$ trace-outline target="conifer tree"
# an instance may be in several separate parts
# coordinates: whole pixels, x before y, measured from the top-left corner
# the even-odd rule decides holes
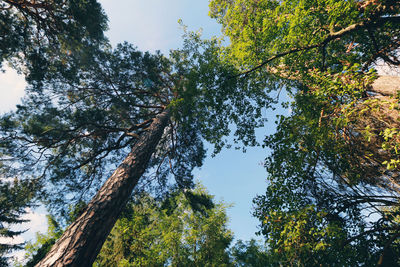
[[[103,33],[107,26],[107,19],[98,2],[94,0],[37,1],[23,0],[1,0],[0,5],[0,68],[7,64],[18,70],[20,74],[24,74],[27,81],[37,83],[52,71],[62,73],[67,76],[75,72],[70,68],[65,68],[65,64],[61,64],[67,57],[72,62],[83,62],[89,54],[107,43]],[[19,164],[12,155],[7,153],[7,141],[2,140],[0,156],[0,213],[1,237],[16,237],[22,231],[12,231],[12,227],[24,221],[20,218],[33,203],[37,189],[41,187],[37,178],[17,174],[12,168]],[[21,247],[20,245],[13,245],[1,244],[0,255]],[[6,114],[0,121],[1,127],[10,127]]]
[[[37,79],[42,76],[51,68],[56,66],[55,61],[60,61],[64,60],[68,57],[76,57],[81,56],[104,42],[105,38],[103,32],[107,27],[107,18],[100,5],[96,0],[63,0],[59,1],[51,0],[2,0],[0,3],[0,24],[1,28],[0,61],[2,65],[6,60],[10,64],[26,74],[28,79]],[[63,71],[60,67],[59,71]]]
[[[27,95],[15,113],[3,115],[2,140],[4,149],[20,161],[16,171],[38,178],[42,185],[41,198],[47,202],[54,212],[63,212],[70,202],[85,200],[89,202],[87,208],[65,232],[39,266],[56,266],[68,264],[72,266],[91,265],[107,236],[134,189],[150,183],[156,186],[154,191],[161,195],[164,189],[173,186],[183,189],[192,187],[191,169],[201,165],[204,156],[203,139],[214,143],[216,153],[224,146],[224,137],[230,133],[229,125],[236,124],[236,139],[246,145],[255,145],[254,127],[262,126],[261,109],[272,104],[272,99],[265,94],[265,82],[253,83],[232,78],[236,69],[220,60],[218,40],[202,41],[197,34],[188,34],[184,48],[172,52],[168,59],[159,53],[153,55],[137,51],[131,44],[120,44],[115,50],[105,47],[81,64],[72,66],[70,61],[61,62],[67,70],[70,66],[77,75],[69,76],[62,72],[51,72],[38,82],[31,82],[27,89]],[[177,183],[172,183],[170,177],[174,177]]]
[[[21,234],[23,230],[16,231],[11,228],[26,221],[20,217],[28,212],[25,208],[29,207],[30,202],[34,195],[35,189],[34,190],[35,184],[29,181],[21,181],[16,178],[14,179],[0,179],[0,238],[7,238],[10,240]],[[15,243],[0,243],[0,266],[7,266],[7,257],[6,255],[15,250],[21,249],[23,244]]]

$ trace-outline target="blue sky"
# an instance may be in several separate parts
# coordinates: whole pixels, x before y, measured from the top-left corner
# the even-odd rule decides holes
[[[119,42],[127,41],[137,46],[140,50],[153,51],[160,50],[166,55],[170,49],[179,48],[182,42],[181,36],[183,32],[178,23],[179,18],[192,30],[196,30],[203,28],[204,37],[210,37],[214,35],[220,35],[220,26],[213,20],[208,17],[208,0],[117,0],[99,0],[105,10],[109,18],[109,31],[106,33],[113,45]]]
[[[189,30],[203,29],[203,37],[220,36],[220,26],[213,20],[208,17],[208,0],[100,0],[109,18],[109,30],[106,34],[113,45],[123,41],[127,41],[137,46],[140,50],[153,52],[159,50],[167,55],[170,49],[181,47],[183,31],[177,22],[180,18]],[[214,158],[207,156],[203,167],[195,172],[196,179],[206,186],[210,193],[215,195],[216,200],[223,200],[226,204],[234,204],[228,211],[230,229],[234,232],[236,239],[248,240],[255,237],[258,221],[251,216],[252,200],[256,194],[263,194],[266,187],[266,173],[262,163],[267,154],[267,150],[260,148],[249,148],[246,153],[232,149],[224,150]],[[25,83],[22,77],[17,75],[15,71],[6,68],[6,73],[0,74],[0,112],[11,110],[23,95]],[[26,218],[32,220],[26,227],[31,229],[15,242],[32,239],[36,231],[45,232],[47,228],[44,208],[29,213]],[[273,123],[276,112],[266,111],[265,115],[271,120],[266,127],[258,131],[260,140],[267,134],[271,134],[275,128]]]

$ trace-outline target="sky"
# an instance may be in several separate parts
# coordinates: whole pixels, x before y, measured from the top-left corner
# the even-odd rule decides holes
[[[191,30],[197,31],[201,28],[205,38],[221,35],[220,26],[213,20],[208,17],[208,0],[117,0],[102,0],[100,1],[109,19],[109,31],[105,33],[109,38],[113,46],[121,42],[127,41],[133,44],[143,51],[154,51],[158,50],[167,55],[170,49],[179,48],[182,44],[182,37],[183,31],[178,22],[179,18]],[[234,233],[236,239],[248,240],[251,238],[262,239],[254,235],[257,230],[258,220],[252,217],[252,199],[258,194],[263,194],[266,187],[266,173],[262,163],[269,152],[261,148],[249,148],[246,153],[232,149],[225,149],[215,157],[207,157],[202,168],[195,171],[195,178],[202,183],[216,199],[232,205],[228,210],[229,227]],[[16,72],[6,67],[6,72],[0,74],[0,112],[5,112],[14,108],[24,93],[25,82]],[[42,208],[34,212],[30,211],[26,217],[32,221],[23,227],[31,228],[14,242],[32,239],[36,231],[45,232],[47,228],[44,208]],[[272,134],[275,128],[273,123],[276,114],[266,110],[264,115],[270,118],[270,123],[257,132],[260,140],[267,134]]]
[[[179,48],[182,44],[182,37],[183,31],[177,20],[181,20],[188,29],[194,31],[201,29],[204,38],[221,35],[221,27],[216,21],[208,17],[208,0],[146,0],[100,0],[109,18],[109,30],[106,34],[113,45],[122,42],[127,41],[137,46],[140,50],[153,52],[159,50],[165,54],[171,49]],[[255,235],[259,221],[252,216],[252,199],[258,194],[263,194],[266,187],[266,172],[262,164],[268,152],[261,148],[249,148],[246,153],[232,149],[225,149],[215,157],[207,157],[201,169],[195,171],[195,178],[202,183],[216,199],[232,205],[227,212],[230,219],[229,226],[234,233],[236,239],[248,240],[252,238],[261,239]],[[267,134],[271,134],[275,128],[273,124],[276,114],[269,111],[267,115],[271,121],[264,129],[258,130],[260,139]],[[209,148],[209,156],[213,148]]]

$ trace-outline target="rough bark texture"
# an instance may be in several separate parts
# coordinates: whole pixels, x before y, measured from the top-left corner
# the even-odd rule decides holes
[[[56,267],[61,266],[88,267],[92,265],[103,244],[129,198],[139,179],[145,171],[152,154],[160,140],[169,119],[169,111],[165,110],[153,120],[146,134],[142,135],[129,154],[106,182],[95,196],[89,203],[82,215],[71,224],[60,238],[54,245],[42,261],[35,266],[40,267]]]
[[[372,85],[372,87],[373,91],[379,93],[383,95],[396,95],[397,91],[400,91],[400,77],[394,76],[380,76],[376,79]]]

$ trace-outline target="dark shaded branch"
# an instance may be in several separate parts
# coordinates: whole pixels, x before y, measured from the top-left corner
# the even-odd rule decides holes
[[[374,228],[363,232],[357,235],[352,237],[352,238],[346,240],[342,245],[342,247],[344,247],[354,241],[366,235],[371,234],[377,232],[388,231],[392,230],[396,230],[398,228],[396,227],[386,227],[384,228]]]
[[[384,247],[378,262],[377,265],[378,266],[382,266],[384,257],[386,251],[389,247],[395,240],[395,239],[399,237],[400,235],[399,227],[395,228],[397,229],[396,235],[395,233],[385,245],[385,247]]]

